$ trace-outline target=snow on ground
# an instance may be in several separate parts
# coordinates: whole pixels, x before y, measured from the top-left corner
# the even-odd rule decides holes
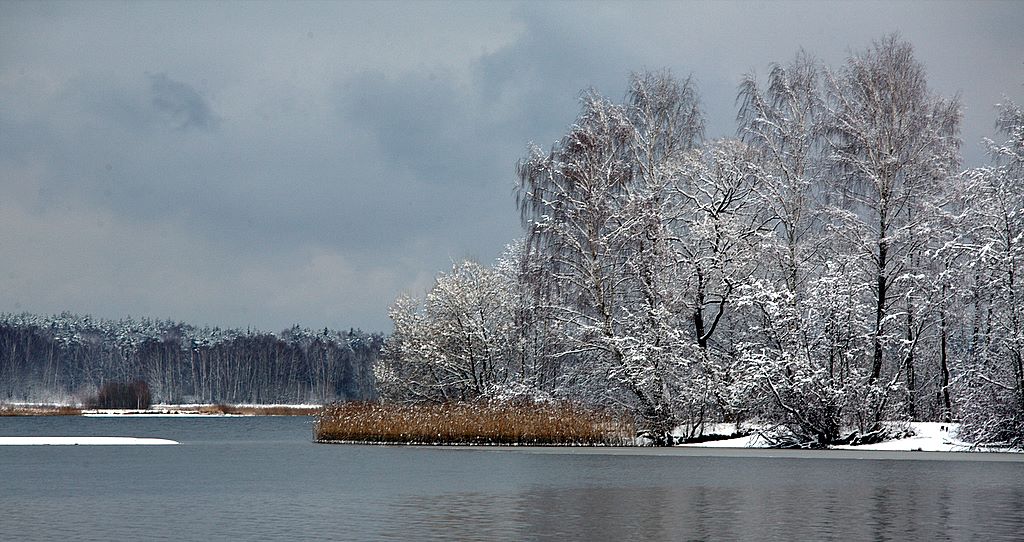
[[[679,444],[676,446],[685,447],[720,448],[768,448],[767,444],[757,433],[745,436],[734,438],[708,441],[696,443],[689,443]]]
[[[678,444],[677,446],[684,447],[721,448],[763,448],[769,446],[756,432],[750,435],[734,438],[704,441],[706,442]],[[737,429],[736,424],[730,423],[720,423],[706,426],[704,433],[706,436],[717,435],[730,435],[736,433]],[[685,436],[685,431],[681,428],[672,433],[677,438]]]
[[[21,437],[0,437],[0,446],[7,445],[131,445],[178,445],[177,441],[167,439],[153,438],[121,437],[86,436],[44,437],[25,436]]]
[[[88,409],[82,410],[81,415],[89,417],[115,417],[128,415],[146,417],[241,417],[250,416],[256,414],[244,414],[216,412],[202,409],[215,409],[221,406],[216,404],[166,404],[160,403],[152,405],[149,409]],[[243,409],[250,408],[260,410],[268,410],[276,408],[295,409],[319,409],[322,405],[317,404],[231,404],[231,408]]]
[[[941,451],[945,452],[960,451],[968,451],[972,450],[972,445],[955,439],[958,424],[954,424],[934,422],[912,422],[910,425],[915,435],[907,438],[872,444],[855,446],[845,445],[833,446],[836,449],[871,450],[898,451]]]
[[[271,404],[257,403],[230,403],[226,406],[237,408],[250,408],[263,409],[280,408],[303,409],[316,409],[322,407],[324,404],[312,403],[301,403],[297,404],[285,403],[275,403]],[[193,410],[206,407],[218,407],[223,405],[218,403],[182,403],[178,404],[168,403],[156,403],[148,407],[152,410]]]
[[[122,409],[103,409],[101,410],[82,410],[81,415],[87,417],[121,417],[125,416],[140,417],[243,417],[246,415],[240,414],[214,413],[204,413],[193,411],[165,411]]]
[[[317,409],[325,405],[321,403],[300,403],[296,404],[288,403],[274,403],[270,404],[262,403],[232,403],[231,406],[242,408],[282,408],[305,409]],[[198,406],[216,406],[216,404],[156,404],[150,408],[192,408]]]
[[[212,411],[226,405],[212,403],[186,403],[180,404],[159,403],[151,405],[148,409],[81,409],[81,416],[107,417],[131,415],[159,417],[168,416],[246,416],[250,414],[235,414]],[[296,404],[284,403],[267,404],[259,403],[233,403],[226,406],[232,409],[250,409],[261,410],[284,409],[309,410],[322,408],[323,404],[309,403],[300,403]],[[9,407],[35,409],[54,409],[62,407],[81,408],[81,404],[69,403],[6,402],[0,403],[0,408]]]
[[[882,451],[917,451],[948,452],[981,451],[970,444],[956,439],[957,424],[933,422],[910,422],[910,426],[914,433],[912,437],[865,445],[836,445],[832,449]],[[735,438],[677,445],[683,447],[732,448],[766,448],[770,445],[756,433],[747,436]],[[706,430],[705,435],[729,435],[736,431],[735,424],[716,424]],[[1015,452],[1022,450],[996,449],[986,448],[982,451]]]

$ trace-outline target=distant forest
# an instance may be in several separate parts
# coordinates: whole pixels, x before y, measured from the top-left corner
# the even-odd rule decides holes
[[[80,402],[92,397],[103,384],[145,381],[155,402],[182,403],[317,403],[350,399],[369,399],[375,397],[373,368],[383,343],[383,336],[359,331],[312,330],[295,326],[276,334],[261,331],[196,327],[184,323],[144,319],[104,320],[64,313],[57,316],[44,317],[27,314],[0,314],[0,402]]]

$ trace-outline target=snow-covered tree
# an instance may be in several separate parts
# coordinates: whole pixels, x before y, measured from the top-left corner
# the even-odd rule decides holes
[[[873,424],[867,399],[872,390],[866,370],[860,367],[860,361],[870,349],[870,325],[862,291],[865,286],[852,258],[830,261],[819,275],[805,285],[806,298],[794,301],[792,292],[766,279],[747,285],[738,295],[739,308],[751,314],[749,340],[739,345],[740,354],[750,375],[749,382],[762,394],[763,402],[753,405],[761,414],[763,422],[775,427],[774,438],[791,445],[810,447],[828,446],[849,437],[848,428],[852,426],[864,431]]]
[[[870,378],[873,383],[882,378],[884,373],[909,375],[912,369],[919,328],[913,321],[920,318],[912,277],[920,268],[919,263],[929,231],[928,201],[938,193],[958,165],[960,107],[957,100],[937,97],[928,90],[924,67],[914,58],[912,46],[893,35],[878,41],[868,50],[850,57],[843,68],[828,75],[826,137],[831,167],[830,182],[837,207],[831,218],[831,227],[846,250],[859,254],[863,273],[871,282],[870,294],[874,305]],[[887,384],[876,401],[878,421],[891,405]]]
[[[801,51],[789,63],[772,65],[764,86],[752,74],[743,78],[739,91],[739,139],[703,142],[703,120],[693,82],[654,72],[634,73],[622,104],[592,93],[584,94],[580,114],[565,136],[546,151],[534,146],[520,163],[517,201],[527,233],[524,252],[506,260],[516,265],[487,269],[506,277],[502,322],[435,329],[429,327],[484,302],[463,290],[485,291],[471,273],[432,293],[462,308],[449,314],[415,300],[399,300],[393,309],[397,333],[388,363],[407,357],[404,377],[396,365],[383,364],[386,385],[421,386],[426,382],[480,397],[490,392],[469,386],[470,378],[423,372],[446,363],[475,368],[468,344],[490,353],[484,330],[499,330],[510,374],[536,388],[590,403],[627,407],[656,442],[668,443],[667,432],[683,425],[695,436],[707,421],[759,418],[782,444],[818,446],[883,438],[889,419],[965,419],[965,436],[1016,443],[1024,415],[1024,381],[1020,265],[1024,225],[1021,109],[1005,105],[998,121],[1006,142],[992,145],[993,166],[958,175],[960,103],[934,95],[911,46],[893,34],[852,56],[832,71]],[[419,396],[435,399],[451,398],[434,390]]]
[[[376,367],[378,387],[384,399],[400,401],[463,401],[494,397],[507,398],[511,395],[536,395],[537,380],[533,378],[538,365],[532,358],[533,351],[523,327],[523,297],[517,280],[518,272],[513,263],[503,260],[494,268],[467,261],[456,264],[450,272],[439,275],[433,286],[422,301],[408,296],[399,297],[389,312],[396,328],[386,342],[386,354]]]
[[[739,132],[741,139],[759,152],[758,162],[762,171],[758,189],[760,203],[767,209],[766,216],[776,235],[768,238],[763,250],[773,274],[781,279],[780,284],[792,293],[791,299],[795,304],[801,296],[800,289],[808,276],[813,276],[814,266],[821,264],[817,249],[820,242],[820,202],[816,200],[821,194],[823,159],[821,131],[823,127],[824,111],[821,66],[808,54],[801,50],[788,65],[772,64],[766,86],[762,87],[755,77],[749,74],[742,79],[739,91]]]
[[[689,339],[689,358],[694,369],[688,374],[687,383],[707,399],[691,405],[690,421],[700,421],[722,415],[730,417],[743,410],[742,396],[735,393],[747,384],[738,380],[743,375],[736,352],[736,340],[741,336],[739,322],[729,317],[740,289],[756,277],[760,263],[758,248],[762,237],[769,232],[768,217],[757,196],[763,176],[752,148],[737,140],[718,140],[688,154],[681,165],[679,179],[670,189],[672,211],[670,224],[678,267],[675,287],[682,298],[685,313],[690,319],[682,327]]]
[[[584,96],[582,112],[568,134],[547,153],[534,146],[519,167],[520,180],[519,203],[529,234],[528,247],[544,262],[537,280],[544,284],[547,316],[563,327],[567,341],[558,356],[575,358],[578,370],[597,377],[588,391],[626,402],[660,441],[676,423],[678,355],[685,341],[680,338],[678,320],[681,307],[674,283],[676,262],[669,225],[668,189],[678,178],[682,160],[701,135],[703,125],[696,94],[691,80],[679,81],[667,73],[634,73],[626,105],[618,105],[592,93]]]
[[[862,317],[863,309],[858,293],[862,286],[855,274],[852,257],[828,249],[828,237],[822,227],[826,157],[823,135],[826,117],[822,67],[808,54],[801,50],[789,64],[772,64],[766,85],[762,86],[753,75],[746,75],[739,86],[739,135],[758,153],[756,160],[760,164],[757,204],[763,207],[768,234],[760,237],[759,258],[764,264],[755,281],[740,289],[737,303],[749,326],[739,346],[751,390],[748,408],[776,429],[774,437],[793,445],[824,446],[840,439],[846,427],[856,420],[865,383],[856,362],[864,350]]]
[[[975,291],[975,314],[969,349],[966,355],[961,385],[960,410],[964,423],[963,436],[977,441],[1024,445],[1024,111],[1013,103],[1001,105],[996,127],[1007,138],[1000,143],[988,142],[994,165],[967,172],[968,181],[964,192],[968,211],[965,243],[970,253],[969,259]]]

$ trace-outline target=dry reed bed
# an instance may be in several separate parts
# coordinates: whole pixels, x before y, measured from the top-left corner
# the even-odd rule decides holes
[[[199,405],[194,408],[188,407],[177,409],[183,412],[193,412],[203,414],[224,414],[254,416],[310,416],[317,415],[322,407],[314,406],[262,405],[238,405],[216,404],[214,405]]]
[[[319,442],[353,442],[395,444],[486,445],[574,445],[583,446],[632,444],[635,432],[632,423],[621,417],[605,412],[590,410],[567,404],[535,404],[497,405],[469,403],[426,404],[412,405],[349,402],[332,404],[324,407],[314,427],[314,439]]]
[[[80,408],[68,406],[48,405],[34,405],[30,406],[10,405],[0,405],[0,416],[63,416],[80,415],[82,411]]]

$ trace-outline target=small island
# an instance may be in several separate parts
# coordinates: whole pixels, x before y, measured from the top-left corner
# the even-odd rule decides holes
[[[997,106],[997,139],[986,141],[992,164],[961,171],[959,98],[941,96],[928,86],[927,73],[910,43],[893,33],[829,67],[805,51],[772,66],[766,80],[745,74],[738,88],[737,137],[707,140],[696,80],[666,71],[637,71],[630,76],[624,101],[612,100],[592,90],[582,94],[580,112],[563,137],[545,149],[532,144],[518,163],[516,199],[525,233],[492,266],[465,260],[439,276],[424,297],[401,296],[388,311],[395,325],[374,368],[381,405],[329,407],[319,421],[317,440],[444,443],[548,443],[538,432],[518,441],[519,426],[488,437],[509,408],[525,419],[544,418],[553,405],[575,404],[567,419],[581,412],[616,412],[634,424],[635,435],[624,439],[620,423],[593,422],[591,428],[608,427],[606,439],[567,438],[564,443],[615,441],[665,446],[720,436],[719,426],[777,448],[863,447],[925,436],[955,449],[1021,449],[1024,445],[1024,228],[1024,112],[1012,102]],[[466,429],[462,421],[476,410],[493,413],[494,419]]]

